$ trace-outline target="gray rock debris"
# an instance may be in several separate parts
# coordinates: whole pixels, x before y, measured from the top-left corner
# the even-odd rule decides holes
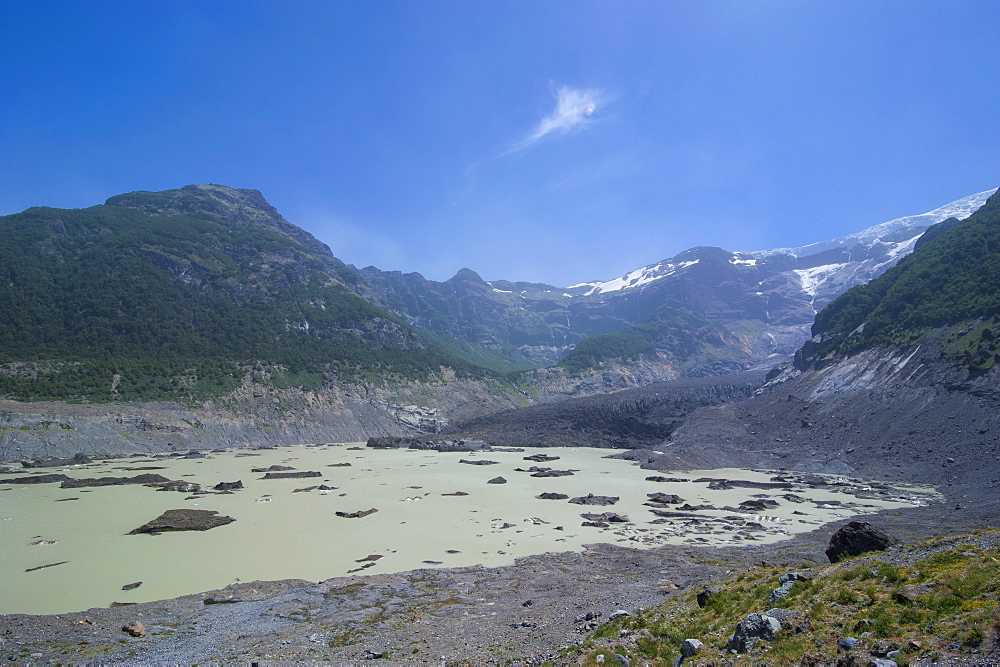
[[[770,640],[774,638],[782,626],[776,618],[758,613],[750,613],[737,624],[734,634],[729,639],[727,647],[740,653],[747,652],[759,640]]]

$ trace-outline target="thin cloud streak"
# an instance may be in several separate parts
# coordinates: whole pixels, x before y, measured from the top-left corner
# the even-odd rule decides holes
[[[592,118],[599,106],[605,102],[606,98],[602,92],[596,89],[576,89],[563,85],[555,91],[556,107],[549,115],[543,117],[531,135],[514,146],[502,155],[507,155],[533,145],[548,135],[557,134],[565,134],[575,130],[584,128],[592,122]]]

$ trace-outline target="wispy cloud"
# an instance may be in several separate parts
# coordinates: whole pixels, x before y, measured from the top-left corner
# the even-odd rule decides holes
[[[607,99],[606,95],[597,89],[579,89],[563,86],[555,89],[556,105],[553,111],[541,119],[538,125],[528,137],[513,146],[504,154],[509,154],[531,146],[547,136],[555,134],[565,134],[585,127],[593,121],[594,115]]]

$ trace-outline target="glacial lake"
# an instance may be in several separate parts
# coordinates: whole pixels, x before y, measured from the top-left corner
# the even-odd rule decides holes
[[[143,602],[217,589],[234,582],[296,578],[314,581],[354,574],[390,573],[420,568],[511,565],[518,556],[583,549],[586,544],[606,542],[641,548],[680,544],[717,545],[773,542],[849,516],[934,502],[940,497],[930,488],[902,487],[871,489],[862,483],[830,477],[821,485],[803,483],[801,474],[782,473],[793,485],[792,489],[754,488],[710,489],[704,478],[767,482],[779,473],[728,469],[668,473],[640,469],[636,463],[606,458],[611,451],[591,448],[529,448],[521,452],[445,453],[399,449],[379,450],[347,445],[312,445],[262,450],[240,450],[206,453],[206,458],[188,459],[153,455],[100,461],[66,468],[26,469],[0,476],[0,613],[60,614],[118,602]],[[245,488],[228,494],[161,491],[140,485],[63,489],[57,484],[8,484],[3,480],[35,474],[61,473],[74,478],[154,474],[200,484],[204,491],[219,483],[241,480]],[[237,521],[203,532],[169,532],[158,535],[126,534],[170,509],[214,510]],[[683,511],[682,504],[717,508],[690,511],[700,518],[656,516],[647,495],[656,492],[680,496],[684,503],[657,506],[660,510]],[[535,498],[541,493],[562,493],[571,498],[593,494],[620,498],[613,506],[589,506]],[[267,479],[250,469],[286,465],[298,471],[319,471],[321,476],[303,479]],[[582,526],[582,515],[608,512],[626,516],[629,523],[608,523],[607,527]],[[531,477],[530,466],[576,471],[569,477]],[[778,504],[754,512],[738,507],[745,500],[772,500]],[[559,457],[558,461],[534,462],[523,458],[536,453]],[[336,516],[373,508],[379,510],[360,519]],[[495,461],[487,466],[462,463],[462,459]],[[651,475],[688,481],[648,481]],[[486,483],[500,475],[506,484]]]

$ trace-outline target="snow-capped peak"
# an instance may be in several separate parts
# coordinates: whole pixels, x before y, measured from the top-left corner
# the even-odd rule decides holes
[[[589,287],[590,289],[583,295],[588,296],[607,292],[611,292],[644,285],[664,277],[675,274],[678,270],[682,270],[700,262],[696,259],[691,261],[683,261],[676,264],[668,262],[663,262],[640,268],[613,280],[582,283],[566,288],[569,289]]]
[[[839,247],[850,247],[860,244],[870,244],[898,230],[931,226],[952,217],[959,219],[966,218],[981,207],[991,195],[998,191],[995,189],[968,196],[945,205],[926,213],[902,217],[870,227],[860,232],[795,248],[780,248],[748,252],[743,254],[757,258],[762,258],[782,254],[801,257],[815,254]]]

